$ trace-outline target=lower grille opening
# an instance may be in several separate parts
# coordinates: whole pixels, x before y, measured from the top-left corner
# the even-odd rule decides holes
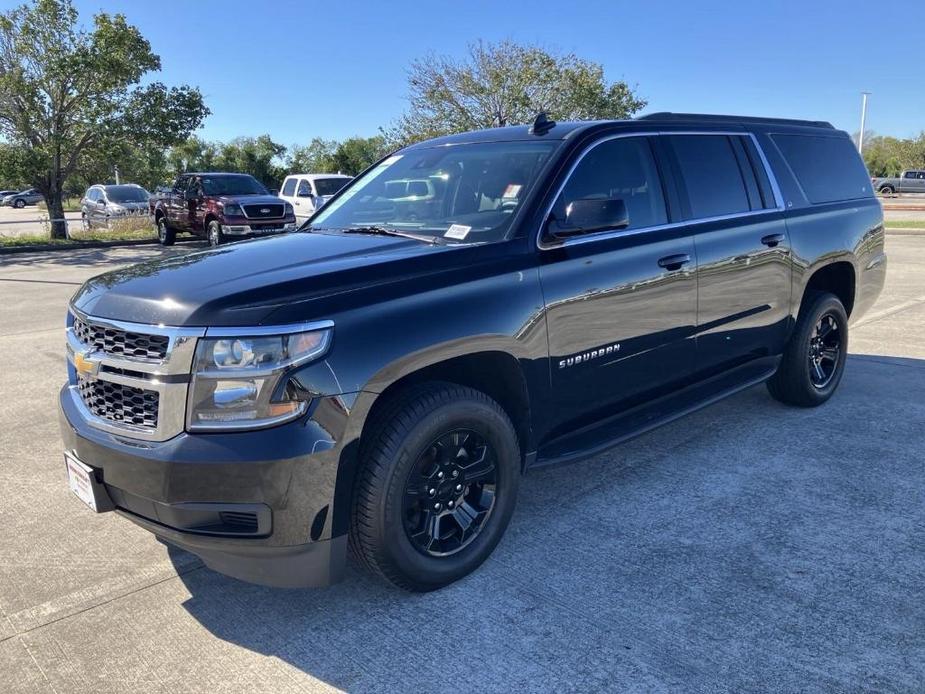
[[[97,417],[116,423],[152,429],[157,429],[159,402],[159,393],[156,391],[133,387],[108,381],[78,376],[78,389],[82,400],[88,409]]]
[[[256,533],[258,530],[258,518],[256,513],[232,511],[222,511],[219,515],[223,526],[232,532],[249,533]]]

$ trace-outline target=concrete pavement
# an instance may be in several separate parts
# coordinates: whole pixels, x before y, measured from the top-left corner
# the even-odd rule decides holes
[[[64,379],[62,326],[66,301],[84,279],[102,270],[166,253],[151,247],[0,257],[0,582],[0,692],[49,692],[580,691],[923,691],[925,681],[925,441],[925,237],[888,236],[889,280],[883,297],[852,331],[850,364],[839,392],[827,406],[813,410],[786,409],[757,387],[579,465],[534,473],[525,478],[513,523],[494,556],[476,574],[446,590],[414,596],[386,587],[352,566],[345,582],[325,591],[280,591],[253,586],[214,574],[189,554],[168,548],[115,514],[92,515],[66,488],[55,410],[56,391]]]

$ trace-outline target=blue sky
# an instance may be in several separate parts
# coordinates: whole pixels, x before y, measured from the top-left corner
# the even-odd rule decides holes
[[[199,135],[211,140],[266,133],[282,144],[306,143],[316,136],[338,139],[354,135],[371,135],[397,117],[405,107],[406,71],[409,61],[432,52],[461,56],[470,40],[507,38],[577,55],[603,64],[608,79],[626,79],[650,102],[646,109],[746,114],[823,119],[851,132],[858,130],[861,90],[872,91],[867,126],[879,133],[907,137],[925,129],[925,2],[901,3],[902,11],[884,16],[882,3],[845,1],[727,2],[559,2],[506,0],[453,2],[384,0],[377,2],[274,0],[74,0],[86,22],[96,10],[121,11],[140,28],[163,59],[161,79],[169,84],[186,82],[200,87],[212,112]]]

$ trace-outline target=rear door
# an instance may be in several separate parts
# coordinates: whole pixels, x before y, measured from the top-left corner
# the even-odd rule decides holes
[[[668,196],[656,162],[650,136],[615,136],[600,141],[587,149],[563,185],[552,207],[552,214],[563,220],[572,201],[583,199],[622,199],[628,212],[629,227],[574,237],[556,245],[540,242],[540,278],[545,298],[555,419],[550,425],[559,432],[631,405],[633,401],[673,387],[691,374],[695,354],[694,329],[697,303],[695,250],[692,237],[682,228],[669,224]]]
[[[783,348],[790,313],[791,283],[790,245],[780,203],[755,140],[748,133],[724,133],[665,134],[663,140],[676,173],[684,218],[693,237],[698,259],[697,372],[705,376],[763,356],[778,354]]]
[[[925,193],[925,171],[917,171],[916,174],[916,178],[913,183],[914,183],[914,192],[921,193]]]

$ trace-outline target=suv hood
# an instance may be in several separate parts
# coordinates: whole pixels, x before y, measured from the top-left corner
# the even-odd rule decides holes
[[[224,326],[261,325],[276,310],[299,303],[299,320],[321,319],[327,307],[318,306],[318,299],[360,291],[373,293],[383,284],[436,271],[430,263],[420,263],[421,256],[445,255],[460,246],[434,246],[414,240],[356,234],[325,234],[298,232],[142,263],[95,277],[87,281],[72,299],[73,306],[88,315],[116,320],[173,326]]]

